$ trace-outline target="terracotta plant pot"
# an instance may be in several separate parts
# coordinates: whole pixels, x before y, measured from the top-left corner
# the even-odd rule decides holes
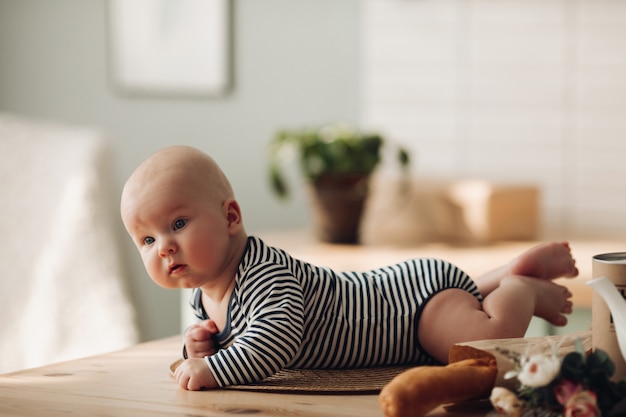
[[[368,193],[368,176],[361,174],[344,174],[332,176],[321,176],[310,188],[310,192],[314,230],[318,238],[324,242],[354,244],[359,242],[359,229],[365,203]]]

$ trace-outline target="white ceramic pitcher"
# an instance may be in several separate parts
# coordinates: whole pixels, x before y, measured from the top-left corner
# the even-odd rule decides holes
[[[598,277],[587,282],[587,285],[591,286],[595,292],[599,294],[605,301],[610,311],[612,316],[618,343],[622,357],[626,359],[626,301],[611,280],[606,277]]]

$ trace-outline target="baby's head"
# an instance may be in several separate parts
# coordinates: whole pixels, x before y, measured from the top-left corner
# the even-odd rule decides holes
[[[185,192],[204,200],[220,205],[228,199],[234,197],[234,193],[229,181],[215,161],[208,155],[194,148],[186,146],[171,146],[155,153],[139,165],[127,180],[122,193],[121,204],[122,216],[124,220],[126,214],[134,208],[138,208],[150,202],[144,200],[154,192],[161,194]]]
[[[121,199],[121,216],[127,230],[139,250],[147,270],[153,280],[163,287],[193,287],[201,285],[196,276],[202,274],[204,278],[210,275],[219,273],[223,259],[236,257],[236,252],[241,251],[246,239],[240,210],[229,181],[215,161],[206,154],[194,148],[183,146],[174,146],[158,151],[146,160],[131,174],[124,187]],[[181,269],[196,274],[193,279],[185,275],[185,280],[181,279]],[[173,273],[179,274],[176,280],[172,277]]]

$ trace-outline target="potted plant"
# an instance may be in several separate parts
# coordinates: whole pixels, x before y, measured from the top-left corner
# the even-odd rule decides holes
[[[381,135],[374,133],[362,132],[349,125],[343,124],[333,124],[317,128],[307,128],[292,130],[282,130],[276,133],[271,142],[269,171],[272,189],[281,198],[288,198],[291,193],[282,168],[286,158],[294,157],[294,150],[302,174],[309,185],[316,233],[321,240],[336,243],[358,243],[358,230],[368,190],[370,176],[382,161],[382,150],[386,140]],[[402,169],[406,172],[410,164],[409,154],[404,148],[398,147],[395,158]]]

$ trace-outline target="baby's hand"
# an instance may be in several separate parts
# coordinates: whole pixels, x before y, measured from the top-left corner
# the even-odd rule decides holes
[[[188,358],[202,358],[206,356],[211,356],[217,352],[217,348],[213,337],[220,332],[219,331],[214,321],[210,320],[204,320],[187,328],[184,335],[184,342]]]
[[[177,382],[183,389],[192,390],[196,390],[216,388],[217,384],[213,375],[204,359],[196,358],[191,358],[184,361],[176,370],[174,374]]]

